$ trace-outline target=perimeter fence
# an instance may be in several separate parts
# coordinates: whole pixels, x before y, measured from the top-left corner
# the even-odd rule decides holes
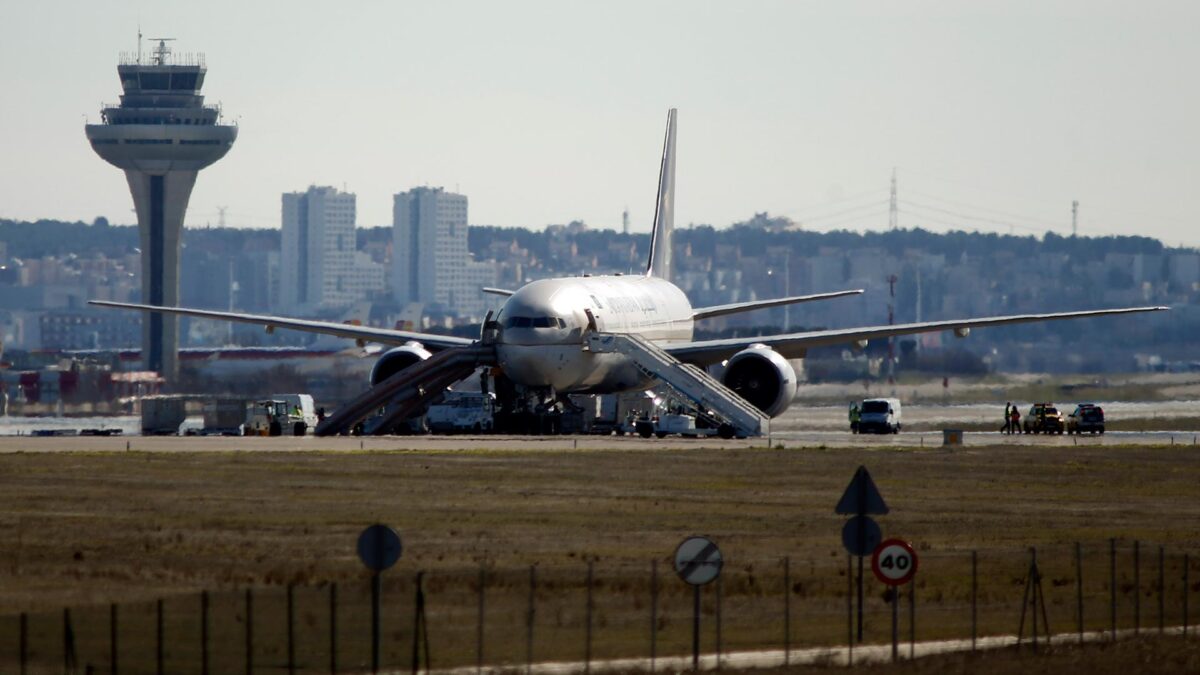
[[[601,561],[509,567],[493,563],[471,568],[440,568],[419,574],[402,563],[383,575],[380,666],[390,670],[427,669],[500,667],[519,670],[535,662],[577,662],[584,673],[597,661],[622,658],[658,659],[692,653],[693,595],[665,559],[639,564]],[[372,663],[371,581],[310,586],[260,587],[175,596],[153,601],[74,607],[54,612],[0,616],[0,673],[323,673],[370,672]],[[1195,634],[1196,610],[1189,598],[1200,590],[1197,556],[1154,544],[1112,540],[1093,544],[1066,544],[1039,548],[1036,553],[1041,592],[1030,606],[1031,550],[972,552],[921,551],[917,577],[899,591],[902,642],[1018,634],[1023,619],[1025,639],[1032,637],[1030,609],[1037,613],[1039,633],[1102,633],[1182,631]],[[857,561],[837,552],[823,556],[740,559],[731,551],[718,580],[703,588],[701,648],[705,654],[891,643],[891,591],[865,572],[862,641],[855,618]]]

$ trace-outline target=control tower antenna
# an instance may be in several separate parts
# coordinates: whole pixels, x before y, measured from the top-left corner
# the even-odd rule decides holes
[[[140,25],[140,20],[138,24],[137,35],[137,49],[136,53],[135,62],[139,66],[141,62],[142,42],[143,36]]]
[[[228,206],[219,206],[217,207],[219,219],[219,228],[226,228],[226,222],[225,217]]]
[[[898,223],[898,202],[896,170],[894,166],[891,177],[890,205],[889,212],[889,229],[893,230],[897,229]]]
[[[167,65],[167,58],[172,52],[166,44],[169,41],[175,41],[175,38],[168,38],[150,38],[151,41],[158,41],[159,43],[154,52],[153,61],[153,65],[159,66],[163,66]],[[139,43],[139,64],[140,62],[140,41]]]
[[[1073,200],[1072,205],[1072,237],[1077,237],[1077,219],[1079,203],[1078,200]]]

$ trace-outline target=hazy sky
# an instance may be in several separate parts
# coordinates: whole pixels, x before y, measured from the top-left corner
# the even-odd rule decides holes
[[[622,207],[629,207],[636,231],[649,228],[666,109],[680,108],[676,224],[709,223],[721,227],[763,211],[790,216],[814,229],[886,227],[891,167],[898,167],[902,225],[947,229],[949,224],[1016,233],[1069,232],[1071,200],[1080,200],[1080,233],[1136,233],[1199,246],[1200,169],[1200,2],[1009,1],[1003,2],[273,2],[33,2],[2,0],[0,15],[0,217],[134,221],[124,175],[95,156],[84,137],[85,116],[96,123],[101,103],[118,101],[117,53],[134,50],[139,20],[146,36],[172,36],[176,50],[205,52],[209,71],[203,93],[240,125],[240,137],[226,158],[200,174],[188,215],[189,227],[217,223],[217,206],[226,206],[229,225],[278,228],[280,194],[318,184],[344,186],[358,195],[359,226],[390,224],[392,194],[416,185],[440,185],[470,196],[470,223],[537,227],[581,218],[593,226],[619,226]]]

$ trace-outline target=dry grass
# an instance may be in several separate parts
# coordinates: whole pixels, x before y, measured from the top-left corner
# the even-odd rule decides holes
[[[582,658],[586,560],[595,564],[594,657],[641,655],[647,651],[651,560],[659,560],[659,654],[687,650],[689,595],[669,570],[668,558],[682,536],[699,532],[714,536],[729,562],[722,577],[723,638],[727,649],[776,648],[782,640],[783,557],[789,556],[793,646],[832,644],[845,637],[846,560],[834,505],[859,463],[869,467],[893,512],[879,519],[886,535],[913,540],[923,556],[918,580],[919,639],[969,635],[970,551],[979,551],[980,634],[1015,632],[1029,545],[1038,546],[1054,630],[1072,630],[1075,619],[1073,541],[1084,542],[1083,574],[1087,628],[1108,626],[1108,537],[1119,538],[1119,621],[1130,626],[1136,596],[1144,626],[1157,622],[1157,544],[1164,543],[1167,623],[1179,622],[1183,551],[1200,549],[1200,453],[1188,447],[989,447],[964,450],[637,450],[573,452],[269,452],[12,454],[0,456],[0,602],[10,613],[114,602],[145,603],[129,609],[129,621],[150,626],[153,597],[174,596],[168,633],[194,635],[198,590],[216,591],[214,612],[236,650],[241,587],[259,587],[261,611],[279,617],[283,584],[296,583],[304,645],[317,650],[306,662],[321,662],[328,582],[339,581],[347,613],[360,617],[365,601],[365,576],[352,548],[359,530],[372,521],[391,523],[405,536],[405,557],[388,581],[387,595],[410,608],[413,571],[427,569],[431,628],[440,664],[473,663],[478,570],[487,567],[488,662],[521,661],[529,565],[538,565],[538,658]],[[868,641],[886,640],[886,607],[880,586],[867,582]],[[408,640],[409,609],[393,608],[394,642]],[[1134,587],[1130,540],[1143,540],[1139,586]],[[342,630],[361,638],[361,620],[344,617]],[[712,589],[706,593],[707,632],[716,611]],[[40,634],[51,635],[61,621],[49,614]],[[361,656],[361,643],[347,638],[346,650]],[[90,619],[103,625],[107,607]],[[1200,582],[1195,555],[1190,579]],[[10,620],[0,634],[12,636]]]

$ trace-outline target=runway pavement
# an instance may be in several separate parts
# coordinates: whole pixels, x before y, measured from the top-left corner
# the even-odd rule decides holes
[[[892,435],[853,435],[847,432],[823,431],[785,431],[763,438],[724,440],[717,438],[651,438],[604,436],[445,436],[383,437],[186,437],[121,437],[48,437],[0,436],[0,453],[37,452],[218,452],[289,451],[312,452],[399,451],[600,451],[609,450],[632,451],[681,450],[692,448],[748,448],[823,449],[835,448],[922,449],[1021,446],[1040,446],[1065,450],[1076,447],[1135,445],[1163,445],[1196,446],[1199,434],[1188,432],[1113,432],[1100,436],[1074,436],[1004,435],[994,432],[965,432],[962,446],[943,446],[941,432],[903,433]]]

